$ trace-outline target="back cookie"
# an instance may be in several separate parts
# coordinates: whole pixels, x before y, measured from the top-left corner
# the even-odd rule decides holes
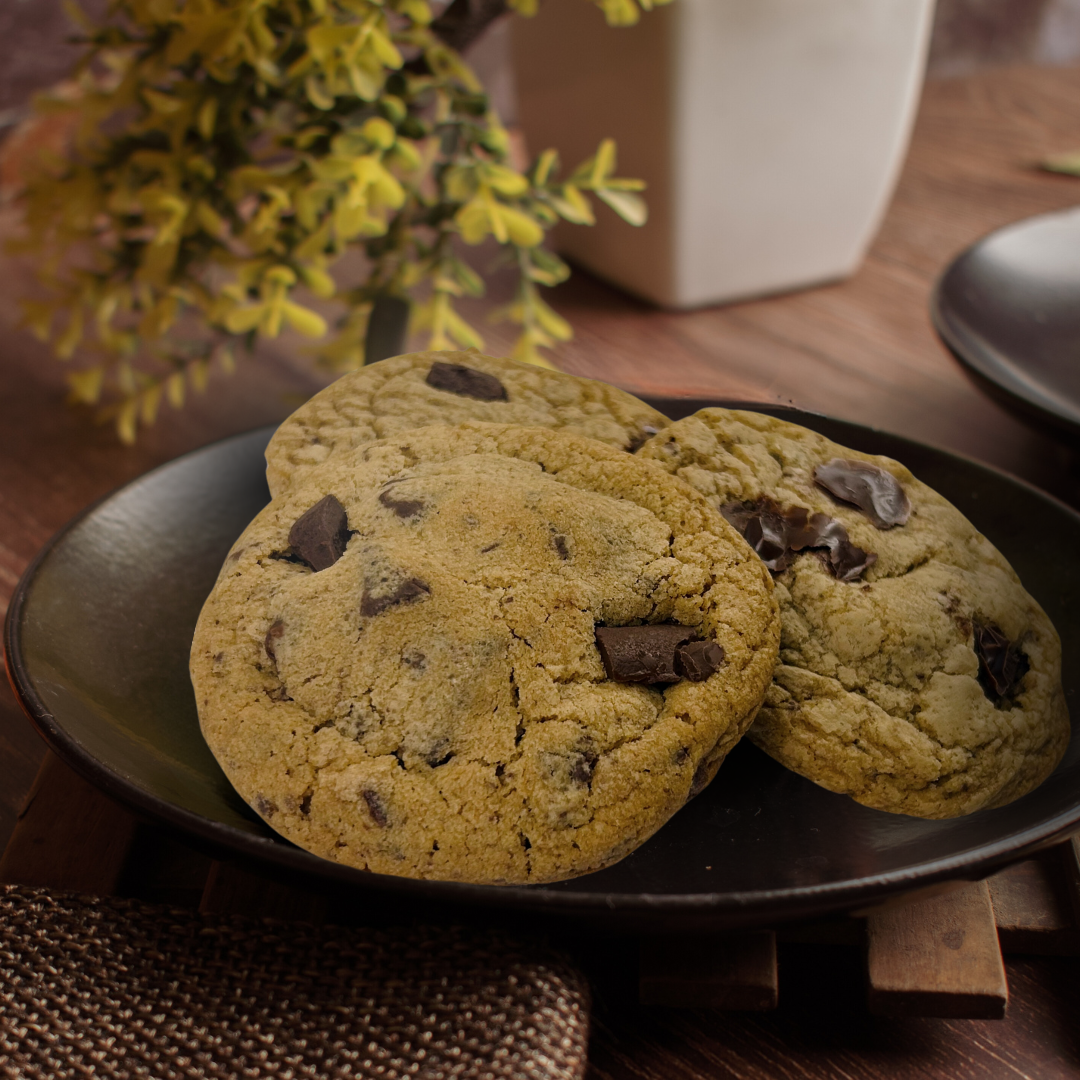
[[[283,492],[299,475],[363,444],[430,424],[455,424],[472,420],[553,428],[584,436],[630,452],[670,421],[634,396],[604,383],[476,352],[435,351],[406,354],[379,362],[344,376],[308,401],[282,423],[266,449],[267,477],[272,496]]]

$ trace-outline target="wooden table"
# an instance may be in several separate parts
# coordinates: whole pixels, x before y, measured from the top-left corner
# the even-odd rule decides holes
[[[1080,183],[1031,168],[1043,155],[1080,147],[1080,71],[1015,69],[928,85],[899,190],[866,265],[851,281],[803,293],[693,313],[659,313],[580,273],[554,293],[554,305],[575,326],[577,338],[558,355],[569,372],[603,378],[639,392],[783,401],[884,428],[971,455],[1011,471],[1080,506],[1080,475],[1072,449],[1007,412],[977,389],[934,337],[926,312],[930,285],[952,256],[983,233],[1020,217],[1080,202]],[[639,1008],[626,988],[633,965],[616,950],[591,952],[589,963],[599,966],[597,1015],[591,1054],[592,1080],[802,1077],[1080,1076],[1080,959],[1010,955],[1007,965],[1011,1002],[1006,1020],[880,1019],[867,1013],[859,950],[781,936],[780,966],[784,988],[778,1011],[758,1015]],[[0,296],[0,320],[6,328],[0,362],[0,594],[5,605],[19,576],[40,545],[82,506],[149,468],[213,439],[278,420],[326,380],[282,347],[268,350],[179,414],[167,413],[134,450],[125,450],[81,413],[62,407],[63,370],[31,336],[15,328],[16,269],[9,262]],[[50,761],[54,779],[30,800],[21,835],[43,881],[56,886],[117,887],[123,859],[81,865],[77,854],[87,837],[113,836],[121,854],[132,821],[77,781],[55,783],[64,768]],[[177,842],[134,833],[144,895],[161,900],[239,907],[256,904],[243,876],[223,874],[207,888],[208,861]],[[0,692],[0,845],[8,838],[45,753],[5,686]],[[490,352],[506,350],[510,332],[494,326],[487,337]],[[505,300],[506,281],[495,281],[488,305]]]

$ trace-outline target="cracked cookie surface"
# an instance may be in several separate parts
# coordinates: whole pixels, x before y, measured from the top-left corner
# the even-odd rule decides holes
[[[201,614],[191,653],[191,671],[204,735],[235,788],[267,822],[287,838],[326,858],[383,873],[471,882],[522,883],[562,879],[610,865],[642,843],[707,782],[753,719],[772,676],[779,640],[779,616],[768,572],[744,542],[695,490],[637,458],[594,441],[544,429],[472,423],[424,428],[341,455],[271,502],[237,541]],[[720,666],[700,681],[632,685],[608,679],[595,638],[595,627],[679,623],[723,650]]]
[[[771,498],[773,508],[802,507],[841,523],[856,550],[875,555],[853,580],[839,580],[820,550],[787,551],[775,578],[783,625],[780,659],[765,704],[747,736],[781,763],[822,786],[879,809],[929,818],[945,818],[1004,804],[1029,792],[1050,774],[1066,750],[1070,729],[1060,678],[1060,642],[1052,624],[1003,557],[958,510],[895,461],[846,449],[807,429],[759,413],[708,408],[665,429],[642,447],[638,454],[684,479],[733,517]],[[813,476],[835,460],[873,464],[897,480],[910,501],[910,517],[889,527],[877,527],[868,512],[832,496]],[[994,660],[988,639],[1004,641],[1010,650],[1009,679],[987,673]]]
[[[369,441],[396,436],[399,432],[431,424],[455,424],[472,420],[561,429],[631,451],[669,422],[666,417],[633,396],[608,384],[473,351],[431,351],[406,354],[369,365],[342,377],[309,400],[282,423],[266,448],[267,477],[272,496],[280,493],[310,470]]]

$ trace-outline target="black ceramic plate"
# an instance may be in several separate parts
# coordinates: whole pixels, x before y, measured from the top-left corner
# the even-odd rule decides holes
[[[941,276],[931,300],[931,314],[935,327],[952,352],[994,392],[1012,404],[1080,435],[1080,209],[1035,216],[989,234],[960,255]]]
[[[729,757],[715,782],[638,851],[610,869],[555,885],[505,888],[416,881],[360,872],[313,857],[274,835],[236,796],[201,739],[187,669],[188,647],[199,609],[233,540],[266,500],[262,454],[270,429],[220,442],[157,469],[91,508],[56,536],[25,574],[11,605],[6,631],[9,666],[18,696],[46,740],[69,765],[136,810],[232,852],[355,889],[389,891],[399,898],[601,920],[613,928],[680,928],[763,924],[853,908],[949,878],[978,876],[1080,825],[1080,739],[1074,738],[1064,763],[1037,791],[1007,807],[939,823],[872,811],[789,773],[744,741]],[[954,502],[1001,548],[1058,626],[1064,640],[1066,694],[1075,713],[1080,671],[1080,517],[1035,489],[983,466],[886,434],[812,415],[777,410],[847,445],[896,457]],[[655,402],[670,415],[687,415],[708,401]]]

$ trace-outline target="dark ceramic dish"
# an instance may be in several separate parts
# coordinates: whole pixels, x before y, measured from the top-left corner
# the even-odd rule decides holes
[[[71,767],[138,812],[232,853],[353,890],[379,890],[402,901],[537,914],[598,921],[614,929],[681,929],[759,925],[853,909],[950,878],[976,878],[1080,826],[1080,738],[1074,738],[1063,764],[1038,790],[1008,807],[939,823],[881,813],[825,791],[782,768],[744,741],[729,758],[714,783],[639,850],[612,868],[571,881],[547,886],[501,888],[404,879],[361,872],[311,856],[273,834],[235,794],[200,737],[187,668],[189,644],[198,613],[230,544],[267,499],[262,456],[269,428],[214,444],[159,468],[90,508],[55,537],[27,571],[11,604],[5,630],[9,669],[21,702],[48,743]],[[898,458],[957,505],[1003,550],[1062,633],[1067,697],[1074,715],[1080,683],[1080,548],[1080,516],[1035,489],[979,464],[863,427],[789,410],[768,410],[797,420],[844,444]],[[674,417],[686,415],[709,402],[682,400],[653,403]]]
[[[1007,404],[1051,422],[1080,439],[1080,209],[1036,216],[993,232],[959,255],[940,278],[931,300],[931,315],[936,329],[952,352],[977,376],[983,386]]]

